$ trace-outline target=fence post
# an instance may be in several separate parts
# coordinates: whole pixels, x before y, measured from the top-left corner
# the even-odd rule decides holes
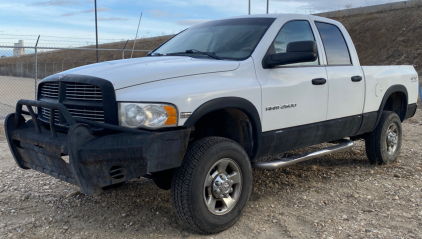
[[[124,50],[129,40],[129,38],[124,45],[122,49],[122,59],[126,59],[124,57]]]
[[[35,91],[35,100],[37,100],[37,72],[38,74],[37,69],[37,47],[39,40],[40,36],[39,34],[37,41],[35,45],[35,70],[34,68],[35,72],[35,89],[34,87]]]

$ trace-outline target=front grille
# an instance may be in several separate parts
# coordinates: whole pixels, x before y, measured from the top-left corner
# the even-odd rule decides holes
[[[94,121],[99,122],[103,122],[104,124],[104,111],[102,110],[89,109],[81,108],[68,108],[72,116],[80,118]]]
[[[40,95],[43,97],[49,98],[52,99],[58,99],[59,91],[59,83],[57,82],[50,82],[52,83],[47,83],[43,84],[42,88],[41,89]]]
[[[79,83],[66,83],[66,99],[73,100],[94,101],[102,101],[102,94],[101,89],[97,86],[87,84]]]
[[[78,118],[90,120],[98,122],[104,123],[104,111],[102,110],[89,109],[81,108],[73,108],[67,107],[71,115]],[[42,117],[46,119],[50,119],[50,109],[41,107],[41,111]],[[54,119],[56,123],[59,123],[59,115],[57,110],[56,109]]]
[[[67,80],[63,79],[59,82],[49,82],[41,83],[39,87],[39,101],[59,102],[66,106],[72,116],[78,118],[89,120],[102,123],[108,123],[115,124],[117,123],[115,118],[117,107],[114,94],[114,90],[110,82],[104,80],[94,79],[87,79],[87,82],[93,82],[93,84],[82,83],[78,78],[77,82],[71,78]],[[50,109],[48,108],[39,107],[39,119],[46,123],[50,121]],[[59,112],[55,110],[54,120],[57,125],[65,126],[67,122],[64,117],[60,117]],[[108,117],[106,114],[108,111]]]
[[[41,108],[41,114],[44,119],[50,119],[50,110],[49,108],[45,108],[41,107],[40,110]],[[57,123],[59,123],[59,114],[57,110],[56,109],[54,117],[54,121]]]

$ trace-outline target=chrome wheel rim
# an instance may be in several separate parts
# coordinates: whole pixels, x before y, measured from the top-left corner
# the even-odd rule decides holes
[[[229,212],[234,208],[237,203],[241,193],[242,187],[242,176],[240,168],[235,161],[229,158],[223,158],[216,162],[211,168],[205,178],[203,190],[204,201],[207,208],[212,214],[217,215],[223,215]]]
[[[399,138],[398,130],[398,126],[396,123],[392,123],[388,128],[386,138],[386,142],[387,152],[389,155],[393,155],[397,150],[398,144],[398,136]]]

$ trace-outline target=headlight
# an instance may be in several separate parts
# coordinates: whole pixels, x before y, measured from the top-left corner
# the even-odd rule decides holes
[[[119,103],[119,125],[132,128],[151,128],[172,127],[177,126],[177,111],[175,107],[171,105],[167,104],[156,104],[134,103]]]

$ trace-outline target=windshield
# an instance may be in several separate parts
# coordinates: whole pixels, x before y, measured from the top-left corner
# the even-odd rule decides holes
[[[225,59],[242,60],[249,57],[267,30],[276,18],[242,18],[240,19],[232,19],[213,21],[197,25],[182,32],[171,39],[153,52],[151,55],[155,56],[164,55],[183,55],[199,57],[207,57],[216,56],[216,59]],[[207,55],[202,53],[209,53]]]

